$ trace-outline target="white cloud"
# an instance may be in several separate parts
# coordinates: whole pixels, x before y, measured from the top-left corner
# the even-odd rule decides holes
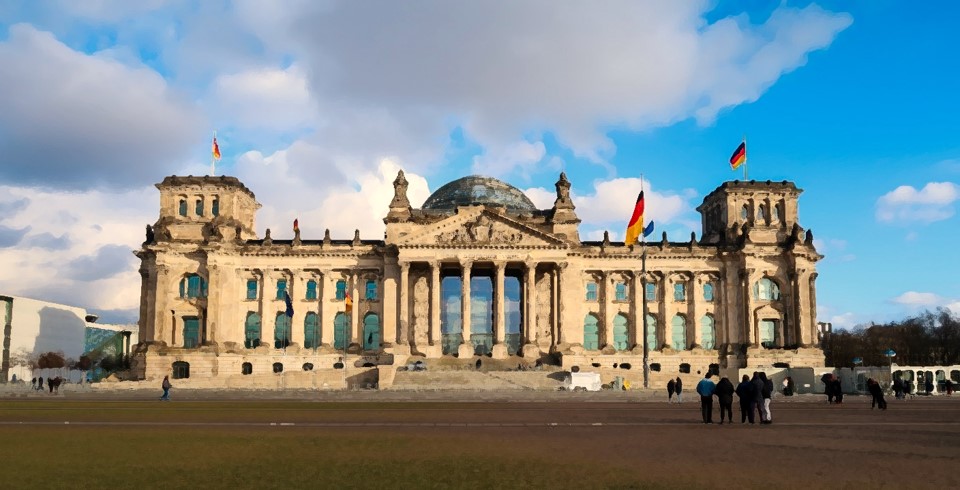
[[[201,133],[202,119],[194,107],[171,90],[161,76],[149,69],[126,66],[106,57],[91,56],[72,50],[47,33],[24,24],[10,26],[8,40],[0,43],[0,66],[4,67],[4,76],[0,77],[0,152],[7,164],[0,166],[0,176],[9,182],[79,189],[108,185],[140,186],[169,172],[171,165],[183,158],[193,139]]]
[[[854,313],[850,312],[847,312],[842,314],[834,315],[829,318],[828,322],[832,324],[834,328],[845,329],[849,329],[861,323],[862,323]]]
[[[932,182],[927,184],[920,190],[908,185],[900,186],[878,199],[876,207],[876,219],[881,222],[895,222],[907,225],[918,223],[925,224],[950,218],[955,214],[953,203],[960,198],[960,186],[951,182]]]
[[[211,97],[215,102],[212,111],[219,119],[241,127],[261,130],[265,129],[283,131],[300,129],[315,122],[317,108],[308,88],[306,76],[295,64],[285,69],[262,68],[252,69],[237,73],[221,75],[212,83]]]
[[[474,157],[472,168],[472,173],[498,177],[508,174],[517,169],[525,175],[529,176],[529,170],[546,156],[546,150],[544,144],[540,141],[531,142],[519,141],[498,149],[493,153],[486,153]]]
[[[908,291],[892,299],[891,302],[898,304],[911,307],[931,307],[943,303],[943,298],[933,293],[929,293],[912,291]]]

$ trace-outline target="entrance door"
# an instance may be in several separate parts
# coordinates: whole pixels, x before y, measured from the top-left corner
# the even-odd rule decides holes
[[[198,346],[200,342],[200,338],[199,319],[195,317],[184,317],[183,335],[184,348],[194,348]]]
[[[759,330],[760,342],[763,347],[772,348],[776,345],[776,337],[777,329],[775,320],[760,320]]]
[[[348,336],[347,330],[349,327],[348,318],[343,312],[338,312],[334,320],[334,349],[341,350],[345,349]]]
[[[376,314],[369,314],[364,318],[363,337],[363,350],[379,350],[381,343],[381,334],[380,330],[379,319]]]

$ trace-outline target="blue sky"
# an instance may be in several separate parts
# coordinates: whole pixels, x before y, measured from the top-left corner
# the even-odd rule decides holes
[[[695,208],[715,186],[743,175],[730,170],[726,158],[747,135],[750,179],[794,181],[801,188],[800,219],[826,258],[819,264],[818,317],[842,327],[899,319],[928,307],[960,308],[959,271],[952,244],[958,240],[956,209],[960,194],[960,99],[954,90],[960,69],[955,2],[841,2],[750,2],[752,11],[735,2],[614,2],[571,4],[548,2],[418,2],[415,7],[395,2],[119,1],[5,2],[0,8],[0,243],[0,292],[62,302],[101,312],[107,321],[135,322],[140,287],[136,260],[130,253],[142,241],[144,224],[156,221],[158,197],[153,185],[167,175],[208,173],[210,136],[216,129],[224,156],[217,172],[239,176],[264,204],[256,224],[282,238],[296,216],[306,237],[321,237],[325,227],[346,238],[358,227],[364,238],[379,238],[394,175],[402,167],[411,181],[411,200],[422,200],[447,181],[473,173],[492,175],[523,189],[539,206],[549,206],[559,171],[568,173],[586,239],[599,239],[605,229],[620,240],[642,175],[648,194],[648,213],[672,239],[685,240],[700,227]]]

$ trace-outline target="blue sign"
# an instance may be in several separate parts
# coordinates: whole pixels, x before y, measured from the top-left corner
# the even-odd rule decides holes
[[[896,352],[894,350],[890,349],[886,350],[888,351],[885,351],[884,355],[888,357],[892,357],[896,356]]]
[[[853,359],[853,363],[856,364],[862,364],[863,360],[861,357],[857,357]]]

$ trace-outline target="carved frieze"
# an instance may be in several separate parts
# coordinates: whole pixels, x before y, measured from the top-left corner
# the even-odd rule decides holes
[[[450,244],[513,244],[520,243],[524,236],[522,232],[492,220],[484,214],[480,214],[477,218],[467,223],[462,227],[452,231],[437,235],[437,243],[445,245]]]

